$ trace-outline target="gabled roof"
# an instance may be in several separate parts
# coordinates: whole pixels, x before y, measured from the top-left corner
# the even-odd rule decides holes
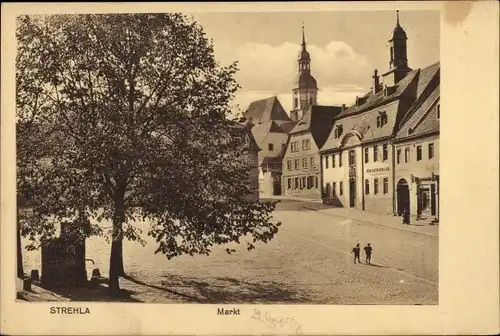
[[[233,136],[237,136],[246,137],[247,142],[246,143],[242,149],[249,149],[259,151],[261,150],[259,146],[256,141],[255,137],[250,129],[249,125],[244,123],[232,120],[229,123],[230,128],[232,131]]]
[[[436,104],[439,100],[440,96],[440,87],[438,84],[429,95],[418,105],[410,112],[411,114],[408,118],[404,120],[400,129],[397,133],[395,137],[396,140],[401,140],[407,138],[417,137],[423,135],[431,133],[439,132],[439,119],[437,119],[436,110]]]
[[[340,114],[338,118],[346,117],[352,115],[366,111],[375,107],[397,99],[404,94],[408,87],[415,79],[418,75],[421,69],[417,69],[410,72],[394,86],[387,89],[389,90],[386,95],[386,89],[382,89],[374,94],[373,91],[370,91],[362,97],[360,97],[361,102],[357,107],[356,103],[347,108]]]
[[[251,118],[254,124],[263,123],[273,120],[291,121],[291,120],[276,96],[272,97],[255,101],[252,102],[244,113],[244,115],[247,119]]]
[[[323,145],[329,134],[334,120],[340,113],[342,108],[339,106],[323,106],[315,105],[309,107],[309,109],[305,112],[303,117],[292,130],[290,134],[295,134],[303,132],[310,132],[319,149]]]
[[[295,121],[289,120],[291,121],[275,120],[277,121],[273,121],[285,132],[288,133],[295,127],[296,123]]]

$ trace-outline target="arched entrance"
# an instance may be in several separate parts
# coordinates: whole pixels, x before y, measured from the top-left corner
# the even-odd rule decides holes
[[[410,201],[409,186],[406,180],[404,179],[400,179],[397,184],[397,208],[398,214],[400,217],[403,213],[404,209],[407,209],[408,212],[410,212]]]

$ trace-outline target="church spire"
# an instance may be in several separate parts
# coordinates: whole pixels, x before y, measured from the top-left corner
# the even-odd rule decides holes
[[[304,24],[302,21],[302,46],[304,51],[306,47],[305,36],[304,28]]]
[[[397,27],[400,27],[399,18],[399,10],[396,10],[397,18]]]

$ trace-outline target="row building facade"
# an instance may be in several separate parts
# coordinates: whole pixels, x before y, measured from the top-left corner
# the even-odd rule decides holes
[[[357,97],[355,104],[343,110],[335,120],[329,136],[321,150],[322,162],[322,178],[323,202],[335,205],[386,214],[401,215],[405,209],[412,215],[420,219],[437,219],[439,166],[438,155],[439,131],[439,95],[439,62],[421,69],[411,69],[408,65],[406,45],[407,39],[406,33],[400,25],[399,16],[390,40],[390,53],[389,70],[383,74],[381,82],[376,69],[374,72],[371,90],[362,97]]]

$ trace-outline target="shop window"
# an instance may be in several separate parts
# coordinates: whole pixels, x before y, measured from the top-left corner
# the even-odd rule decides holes
[[[287,180],[287,189],[291,189],[292,187],[292,180],[293,179],[289,178]]]
[[[343,195],[343,182],[341,182],[343,181],[339,182],[339,195]]]
[[[305,188],[306,184],[306,177],[304,177],[306,176],[302,177],[302,188]]]
[[[388,178],[384,178],[383,181],[383,193],[386,194],[388,193]]]
[[[367,178],[365,181],[365,193],[367,196],[370,192],[369,184],[369,180]]]
[[[336,182],[333,182],[332,185],[332,193],[335,198],[336,195]]]
[[[296,178],[294,179],[295,181],[294,189],[298,189],[299,187],[299,178]]]
[[[325,193],[328,198],[329,196],[330,198],[330,183],[328,183],[326,184]]]

